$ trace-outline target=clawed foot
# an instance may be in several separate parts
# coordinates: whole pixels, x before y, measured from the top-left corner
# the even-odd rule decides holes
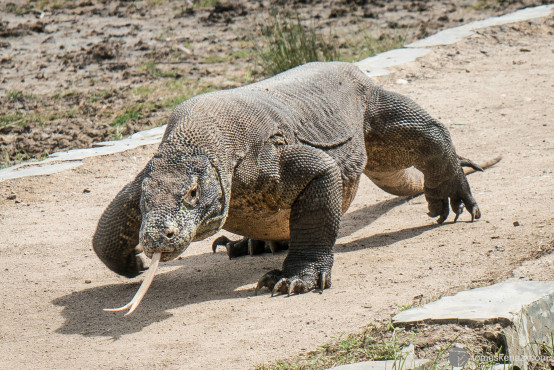
[[[229,258],[234,258],[246,255],[250,255],[251,256],[264,253],[273,253],[288,249],[288,242],[263,241],[246,238],[236,241],[232,241],[225,236],[221,236],[214,241],[212,245],[212,249],[215,254],[218,246],[222,246],[226,247]]]
[[[481,217],[481,213],[471,193],[469,185],[461,167],[469,167],[475,171],[480,171],[484,170],[480,166],[465,158],[459,157],[460,171],[448,181],[446,181],[436,188],[425,188],[425,196],[427,200],[429,212],[427,213],[431,217],[439,217],[437,221],[439,224],[444,222],[448,218],[450,207],[455,214],[454,223],[458,220],[459,216],[463,213],[465,207],[471,216],[471,222]]]
[[[329,269],[318,273],[310,268],[302,270],[302,272],[297,274],[285,274],[280,270],[273,270],[263,275],[258,282],[255,292],[257,294],[259,290],[265,287],[271,291],[271,297],[280,293],[288,295],[305,293],[314,289],[318,288],[322,290],[331,286],[331,273]]]

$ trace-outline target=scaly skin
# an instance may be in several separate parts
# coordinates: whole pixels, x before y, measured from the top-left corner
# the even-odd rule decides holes
[[[129,277],[139,274],[143,267],[134,253],[137,241],[148,256],[162,251],[162,261],[176,258],[193,241],[203,239],[223,228],[247,238],[242,242],[231,242],[227,239],[217,239],[213,246],[226,245],[238,255],[266,250],[257,241],[265,241],[269,247],[288,245],[288,253],[281,270],[270,271],[259,280],[258,289],[266,287],[275,293],[302,293],[313,289],[330,287],[334,247],[342,214],[347,210],[356,192],[360,176],[364,173],[385,191],[401,195],[414,195],[424,191],[430,215],[442,223],[448,216],[450,206],[458,219],[465,206],[473,219],[481,216],[461,166],[479,167],[468,160],[458,157],[446,128],[408,98],[386,91],[375,85],[357,67],[347,63],[311,63],[258,83],[231,90],[201,95],[182,103],[173,113],[157,153],[138,177],[120,192],[101,217],[93,241],[94,251],[111,270]]]

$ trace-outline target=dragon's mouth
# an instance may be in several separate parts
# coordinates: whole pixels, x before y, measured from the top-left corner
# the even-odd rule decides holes
[[[160,262],[165,262],[170,261],[176,258],[181,254],[183,253],[184,249],[178,249],[180,250],[168,251],[159,251],[153,252],[146,250],[144,251],[146,256],[147,257],[152,259],[153,260],[155,254],[161,254]]]
[[[126,316],[130,315],[136,310],[146,293],[150,286],[152,282],[158,267],[159,263],[162,258],[162,252],[157,252],[152,254],[152,261],[150,266],[148,270],[145,274],[145,278],[142,283],[139,289],[135,295],[129,303],[121,307],[112,309],[104,309],[104,311],[114,312],[121,311],[130,310],[124,315]]]

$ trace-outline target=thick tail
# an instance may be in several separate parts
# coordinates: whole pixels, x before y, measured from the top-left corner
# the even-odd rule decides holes
[[[424,178],[422,173],[413,167],[408,168],[396,171],[384,172],[371,171],[365,170],[364,173],[380,188],[389,193],[400,196],[415,196],[424,193]],[[468,175],[478,171],[482,171],[495,165],[503,158],[499,156],[479,164],[477,164],[467,158],[459,157],[460,165],[467,168],[464,169],[464,174]]]

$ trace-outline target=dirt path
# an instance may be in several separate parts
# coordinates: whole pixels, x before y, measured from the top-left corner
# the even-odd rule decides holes
[[[387,319],[400,307],[413,304],[416,296],[430,301],[438,296],[508,278],[554,280],[553,244],[554,134],[553,128],[554,17],[493,28],[451,46],[436,48],[423,58],[380,80],[387,88],[409,95],[450,127],[458,152],[478,161],[502,154],[505,158],[496,168],[469,178],[484,217],[476,223],[468,223],[466,214],[459,223],[438,226],[425,215],[426,207],[423,197],[408,200],[387,195],[364,179],[354,204],[345,216],[336,248],[333,287],[321,295],[313,293],[287,298],[253,294],[254,283],[266,270],[280,267],[284,254],[229,260],[223,252],[211,254],[212,238],[192,245],[179,259],[163,265],[139,310],[131,317],[103,312],[102,308],[123,305],[135,293],[139,279],[131,281],[118,277],[103,266],[91,249],[91,236],[101,212],[117,191],[143,167],[155,149],[147,146],[115,155],[87,159],[82,167],[52,175],[12,180],[0,183],[0,353],[0,368],[231,368],[242,369],[309,350],[345,332],[356,331],[368,323]]]

